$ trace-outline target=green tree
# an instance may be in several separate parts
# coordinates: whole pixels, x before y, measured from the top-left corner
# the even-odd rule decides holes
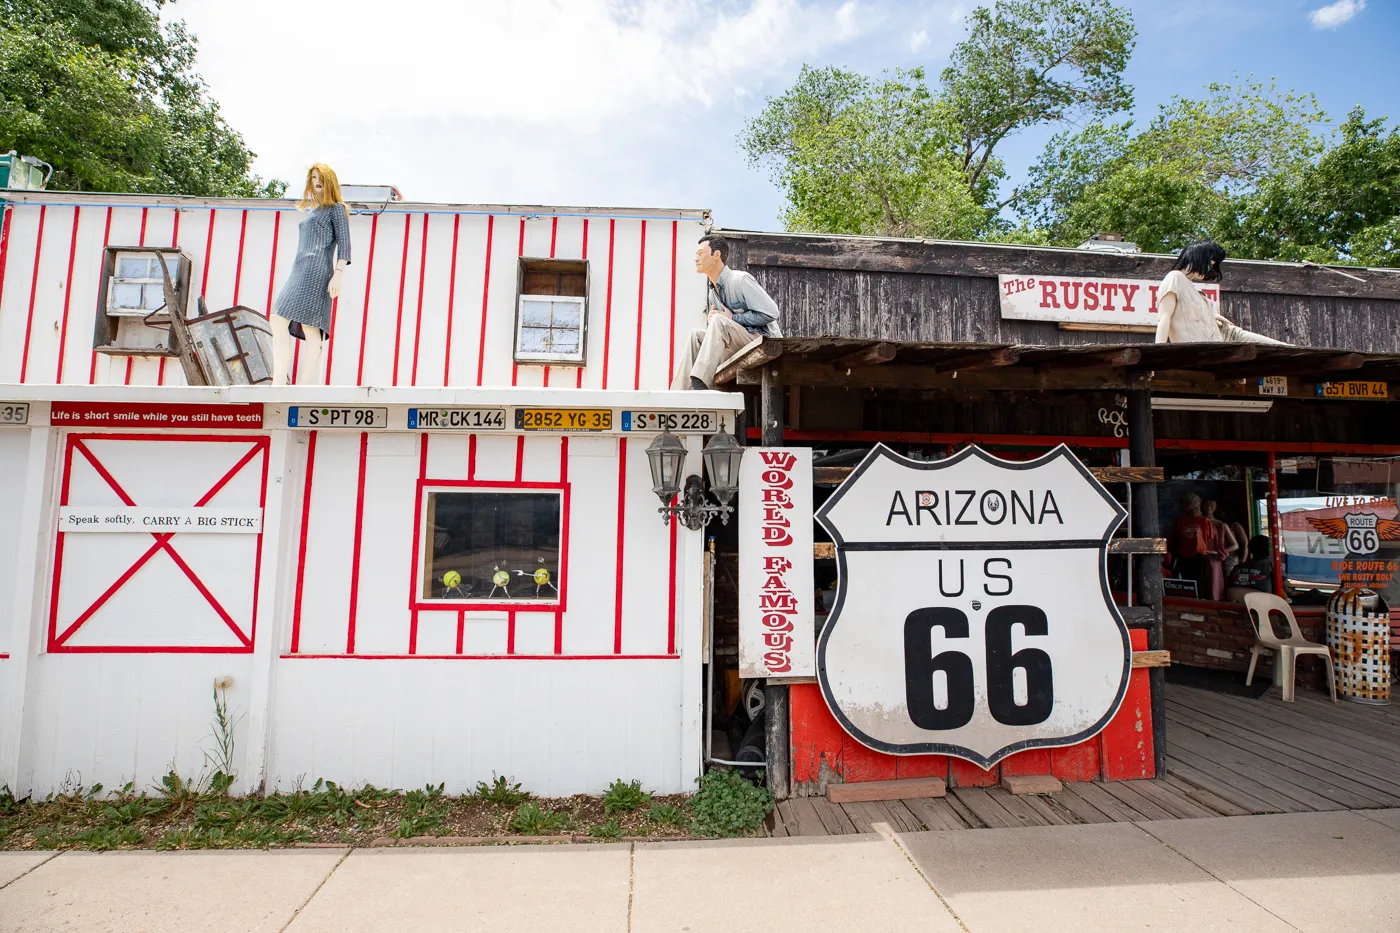
[[[161,28],[158,16],[163,0],[0,0],[0,150],[16,149],[55,165],[51,188],[183,194],[201,196],[280,196],[286,185],[276,180],[265,182],[250,170],[255,156],[223,118],[193,67],[198,46],[180,21]]]
[[[1107,0],[998,0],[991,9],[979,8],[969,17],[970,34],[957,47],[937,89],[928,87],[923,70],[897,71],[875,79],[837,68],[804,68],[791,89],[767,101],[763,112],[747,124],[739,142],[752,164],[767,168],[788,199],[783,219],[788,228],[827,232],[968,239],[994,232],[1013,237],[998,215],[997,189],[1006,174],[995,149],[1007,136],[1041,123],[1113,113],[1131,104],[1131,90],[1120,79],[1135,37],[1130,15]],[[1040,239],[1039,231],[1025,231],[1026,238]]]

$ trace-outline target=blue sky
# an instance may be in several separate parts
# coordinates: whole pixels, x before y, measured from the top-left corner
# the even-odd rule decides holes
[[[332,7],[307,0],[179,0],[166,14],[184,18],[200,38],[200,69],[232,122],[258,154],[262,174],[299,180],[311,161],[329,161],[347,183],[396,183],[410,200],[568,205],[709,207],[723,227],[778,229],[782,197],[763,172],[748,166],[735,141],[746,119],[789,85],[802,64],[837,65],[873,74],[885,68],[924,66],[935,78],[964,32],[963,17],[976,3],[943,0],[474,0],[450,5],[432,0],[396,0],[391,18],[379,1],[341,0]],[[1206,83],[1251,75],[1316,95],[1335,123],[1359,102],[1371,116],[1400,117],[1400,4],[1390,0],[1180,0],[1166,3],[1129,0],[1139,38],[1126,78],[1136,87],[1136,116],[1145,122],[1172,94],[1197,95]],[[1054,128],[1013,137],[999,149],[1014,179],[1020,178]],[[268,23],[286,23],[282,38],[268,41]],[[1324,27],[1313,24],[1313,13],[1325,7]]]

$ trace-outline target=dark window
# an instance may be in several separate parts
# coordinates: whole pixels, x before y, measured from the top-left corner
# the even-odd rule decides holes
[[[425,497],[425,558],[419,592],[422,599],[512,602],[533,601],[558,602],[561,586],[560,561],[562,492],[464,491],[430,490]]]

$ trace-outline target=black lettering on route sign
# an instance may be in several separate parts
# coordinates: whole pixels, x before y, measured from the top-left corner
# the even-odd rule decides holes
[[[839,569],[837,602],[817,641],[818,683],[835,718],[861,745],[895,754],[949,754],[986,767],[1022,749],[1073,745],[1095,735],[1110,721],[1126,693],[1131,655],[1128,632],[1109,592],[1106,570],[1107,544],[1127,513],[1065,446],[1028,462],[1003,461],[972,446],[942,461],[914,461],[878,445],[814,515],[833,538]]]

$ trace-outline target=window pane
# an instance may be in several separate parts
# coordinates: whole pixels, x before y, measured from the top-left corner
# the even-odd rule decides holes
[[[162,307],[164,304],[164,298],[163,285],[148,284],[144,287],[145,301],[144,308],[152,310]]]
[[[560,493],[430,492],[427,513],[433,520],[426,549],[429,554],[425,598],[511,601],[556,601],[560,595],[559,552],[561,501]]]
[[[113,282],[113,306],[117,308],[132,309],[139,309],[143,307],[143,286],[139,284],[132,284]]]
[[[581,305],[571,302],[555,302],[553,306],[553,323],[556,328],[578,328],[581,317]]]
[[[138,257],[121,257],[118,263],[117,277],[128,279],[141,279],[151,277],[159,274],[159,267],[149,257],[142,256]],[[157,270],[153,273],[151,269],[154,264]]]
[[[521,315],[523,327],[549,327],[552,302],[527,300],[522,302]]]
[[[533,353],[550,352],[550,342],[549,338],[550,332],[548,328],[532,327],[526,327],[522,329],[520,340],[520,351],[526,353]]]

